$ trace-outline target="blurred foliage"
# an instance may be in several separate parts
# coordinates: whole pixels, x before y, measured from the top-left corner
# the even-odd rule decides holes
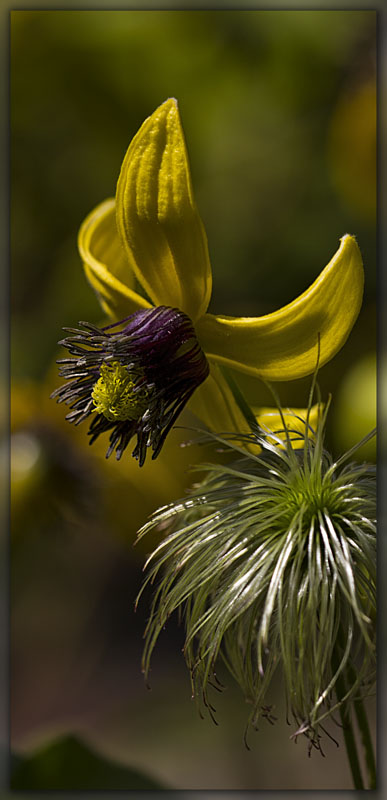
[[[142,773],[106,759],[88,747],[75,736],[66,736],[33,753],[29,756],[12,755],[11,789],[20,791],[55,790],[79,791],[100,790],[136,790],[159,791],[167,788]]]
[[[217,741],[209,724],[193,721],[188,684],[171,656],[182,644],[174,627],[156,665],[162,691],[146,700],[140,672],[141,635],[147,610],[132,612],[145,551],[131,546],[137,528],[156,507],[180,496],[192,480],[187,466],[209,456],[201,450],[176,446],[190,435],[185,431],[172,432],[159,459],[139,469],[131,458],[105,461],[105,442],[88,447],[85,426],[75,429],[64,421],[64,409],[48,399],[58,380],[55,364],[62,327],[84,319],[101,323],[101,309],[83,274],[75,242],[80,222],[99,201],[113,195],[125,149],[144,119],[170,95],[178,98],[190,156],[196,197],[207,232],[214,277],[212,312],[235,315],[260,315],[286,304],[306,288],[330,259],[343,233],[355,233],[364,258],[366,285],[364,303],[358,322],[342,351],[318,374],[323,395],[333,392],[330,442],[335,450],[355,442],[373,422],[374,377],[370,369],[357,375],[357,389],[344,390],[359,365],[373,362],[376,347],[375,80],[376,48],[376,13],[372,11],[11,11],[11,366],[14,385],[12,400],[12,604],[12,736],[15,746],[33,741],[40,731],[79,728],[112,755],[137,747],[136,765],[158,764],[155,773],[177,788],[350,788],[341,753],[332,773],[305,765],[303,747],[282,749],[281,775],[276,767],[279,737],[288,737],[281,724],[272,737],[257,735],[260,764],[244,753],[239,725],[238,702],[230,691]],[[283,405],[305,406],[310,378],[277,387]],[[237,377],[251,402],[269,404],[268,392],[248,377]],[[368,418],[356,421],[356,396]],[[193,425],[189,411],[178,423]]]

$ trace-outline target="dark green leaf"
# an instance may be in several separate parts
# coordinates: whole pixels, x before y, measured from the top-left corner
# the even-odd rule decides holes
[[[145,790],[155,791],[166,788],[147,775],[105,758],[74,736],[66,736],[55,741],[27,756],[11,755],[11,789],[18,790]]]

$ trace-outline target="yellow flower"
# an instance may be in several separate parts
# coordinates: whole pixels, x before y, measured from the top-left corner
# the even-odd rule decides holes
[[[195,391],[190,401],[190,408],[211,428],[218,431],[246,430],[246,423],[218,366],[223,365],[269,381],[284,381],[299,378],[312,373],[316,367],[317,345],[320,336],[320,367],[332,358],[345,342],[357,317],[361,304],[364,278],[361,255],[354,237],[347,234],[342,237],[339,248],[329,263],[307,290],[286,306],[262,317],[242,318],[215,315],[207,312],[211,295],[212,276],[205,231],[194,199],[188,157],[177,102],[171,97],[163,103],[143,124],[129,146],[122,165],[115,198],[106,200],[92,211],[81,226],[78,243],[86,275],[98,296],[104,311],[114,320],[120,320],[139,310],[162,306],[179,309],[191,319],[198,340],[210,366],[210,373]]]

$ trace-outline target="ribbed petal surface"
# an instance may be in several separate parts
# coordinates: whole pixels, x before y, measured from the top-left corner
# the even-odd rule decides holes
[[[361,254],[354,237],[346,234],[341,240],[340,247],[327,266],[309,288],[294,301],[275,312],[258,318],[241,318],[223,317],[207,314],[197,322],[196,329],[201,345],[208,357],[243,372],[273,380],[283,381],[300,378],[313,372],[317,362],[318,338],[320,334],[320,367],[332,358],[345,342],[359,313],[362,299],[364,276]]]
[[[155,305],[164,305],[180,308],[194,321],[206,311],[210,299],[212,282],[206,235],[194,201],[188,158],[176,99],[171,98],[161,105],[144,123],[130,144],[123,162],[117,186],[116,201],[117,226],[128,261],[139,281]]]

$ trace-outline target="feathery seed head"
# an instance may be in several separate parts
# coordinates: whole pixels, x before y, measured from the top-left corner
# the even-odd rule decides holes
[[[280,667],[284,680],[288,715],[295,723],[294,736],[304,732],[312,746],[320,748],[320,730],[324,731],[323,722],[342,703],[348,703],[355,695],[368,693],[374,679],[376,578],[375,473],[373,466],[349,463],[350,453],[335,461],[323,448],[324,414],[315,431],[305,430],[303,450],[292,450],[290,431],[286,448],[282,438],[257,433],[246,437],[246,444],[255,439],[263,450],[256,456],[227,439],[212,435],[230,454],[229,464],[205,464],[206,476],[188,498],[158,510],[138,534],[169,524],[169,532],[148,559],[146,583],[159,579],[146,632],[143,666],[147,674],[156,640],[171,613],[177,610],[184,616],[185,634],[184,654],[191,673],[193,693],[212,712],[207,690],[216,682],[216,661],[221,658],[253,707],[248,722],[255,728],[260,716],[270,716],[267,698],[273,673]],[[339,677],[352,671],[353,678],[343,698],[338,691]]]

